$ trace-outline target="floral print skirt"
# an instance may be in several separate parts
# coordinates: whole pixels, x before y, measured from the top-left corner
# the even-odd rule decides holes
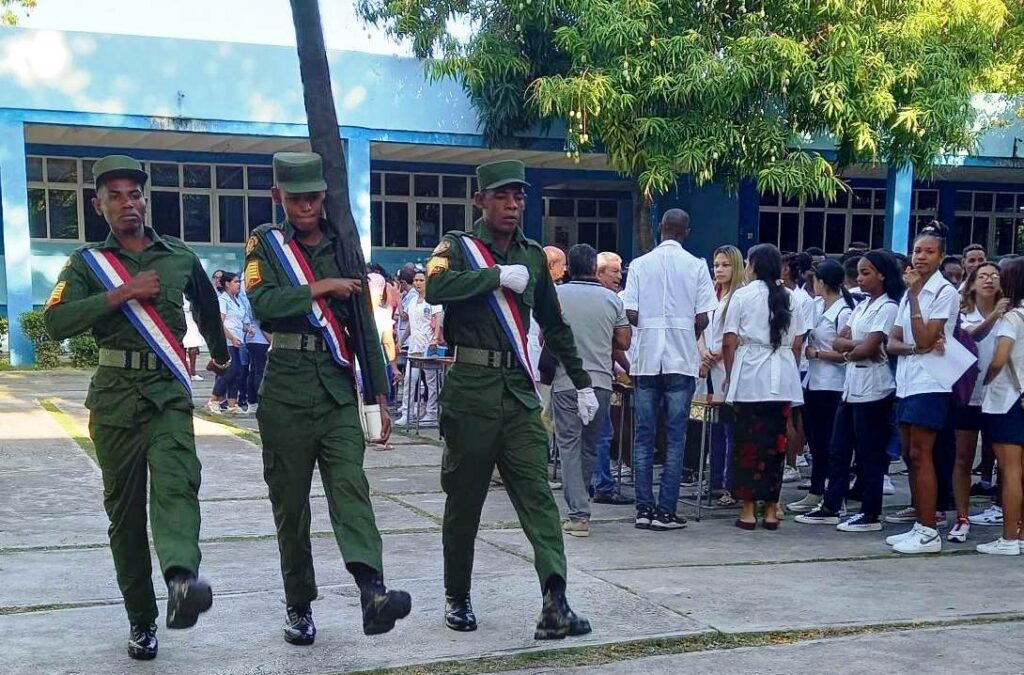
[[[732,482],[734,487],[733,496],[740,501],[756,501],[777,502],[780,494],[787,442],[787,422],[791,413],[789,404],[777,402],[745,403],[736,402],[734,406],[735,419],[733,428],[734,438]]]

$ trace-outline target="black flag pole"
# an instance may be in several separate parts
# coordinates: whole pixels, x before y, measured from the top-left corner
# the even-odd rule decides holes
[[[325,208],[327,219],[337,234],[335,250],[336,261],[343,276],[362,279],[364,294],[369,293],[365,260],[362,253],[361,242],[351,209],[344,144],[341,139],[324,39],[318,0],[290,0],[294,26],[311,148],[322,157],[327,193]],[[367,302],[366,295],[354,295],[349,299],[353,330],[350,337],[361,368],[364,403],[368,405],[376,404],[376,395],[389,393],[374,391],[368,358],[370,346],[365,341],[363,314],[359,310],[358,302]]]

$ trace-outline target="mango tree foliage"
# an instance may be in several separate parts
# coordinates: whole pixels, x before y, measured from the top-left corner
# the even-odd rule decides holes
[[[0,26],[5,25],[16,25],[18,21],[20,13],[29,11],[36,6],[36,0],[0,0]]]
[[[539,124],[561,119],[568,129],[566,151],[571,158],[592,150],[606,153],[610,165],[633,180],[645,202],[674,188],[680,174],[701,185],[715,180],[735,188],[742,179],[753,179],[760,190],[804,197],[832,197],[845,187],[841,170],[849,165],[884,161],[897,165],[910,164],[926,176],[940,155],[969,151],[976,141],[975,116],[969,97],[1004,72],[1015,17],[1005,0],[361,0],[362,15],[398,37],[410,38],[432,76],[458,78],[470,96],[490,142],[502,142]],[[636,222],[639,247],[649,244],[647,228]],[[472,36],[463,41],[454,36],[468,25]]]

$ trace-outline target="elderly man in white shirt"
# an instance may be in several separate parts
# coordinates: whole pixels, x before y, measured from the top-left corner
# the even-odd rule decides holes
[[[700,364],[697,340],[708,323],[707,313],[714,310],[718,304],[707,264],[684,250],[682,245],[689,233],[689,215],[681,209],[669,209],[660,222],[660,245],[631,264],[623,300],[629,321],[633,326],[636,355],[631,372],[635,385],[635,410],[636,430],[634,470],[637,511],[636,528],[663,531],[685,527],[685,520],[677,515],[677,509],[689,412]],[[664,402],[666,406],[667,453],[661,476],[657,506],[653,494],[653,459],[659,416]]]

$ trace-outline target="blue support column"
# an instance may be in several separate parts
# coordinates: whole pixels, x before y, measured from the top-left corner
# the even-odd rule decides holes
[[[754,180],[745,179],[740,182],[739,189],[739,207],[738,242],[737,246],[745,255],[748,249],[758,243],[759,213],[760,195]]]
[[[26,365],[34,362],[34,351],[30,342],[21,329],[18,317],[24,312],[32,310],[32,276],[28,207],[24,124],[20,121],[0,120],[0,195],[3,221],[4,255],[7,292],[7,309],[10,329],[9,340],[11,365]]]
[[[544,179],[537,170],[526,168],[525,177],[530,186],[527,190],[525,210],[523,218],[523,229],[526,236],[543,244],[549,243],[544,241],[543,220],[544,216],[543,209],[543,201]]]
[[[346,140],[346,155],[349,195],[352,213],[360,237],[364,258],[369,262],[371,253],[371,207],[370,184],[371,165],[370,141],[362,138],[351,138]]]
[[[895,252],[907,254],[910,231],[910,220],[912,204],[913,168],[910,164],[900,167],[889,165],[887,175],[886,207],[884,231],[885,247]]]

